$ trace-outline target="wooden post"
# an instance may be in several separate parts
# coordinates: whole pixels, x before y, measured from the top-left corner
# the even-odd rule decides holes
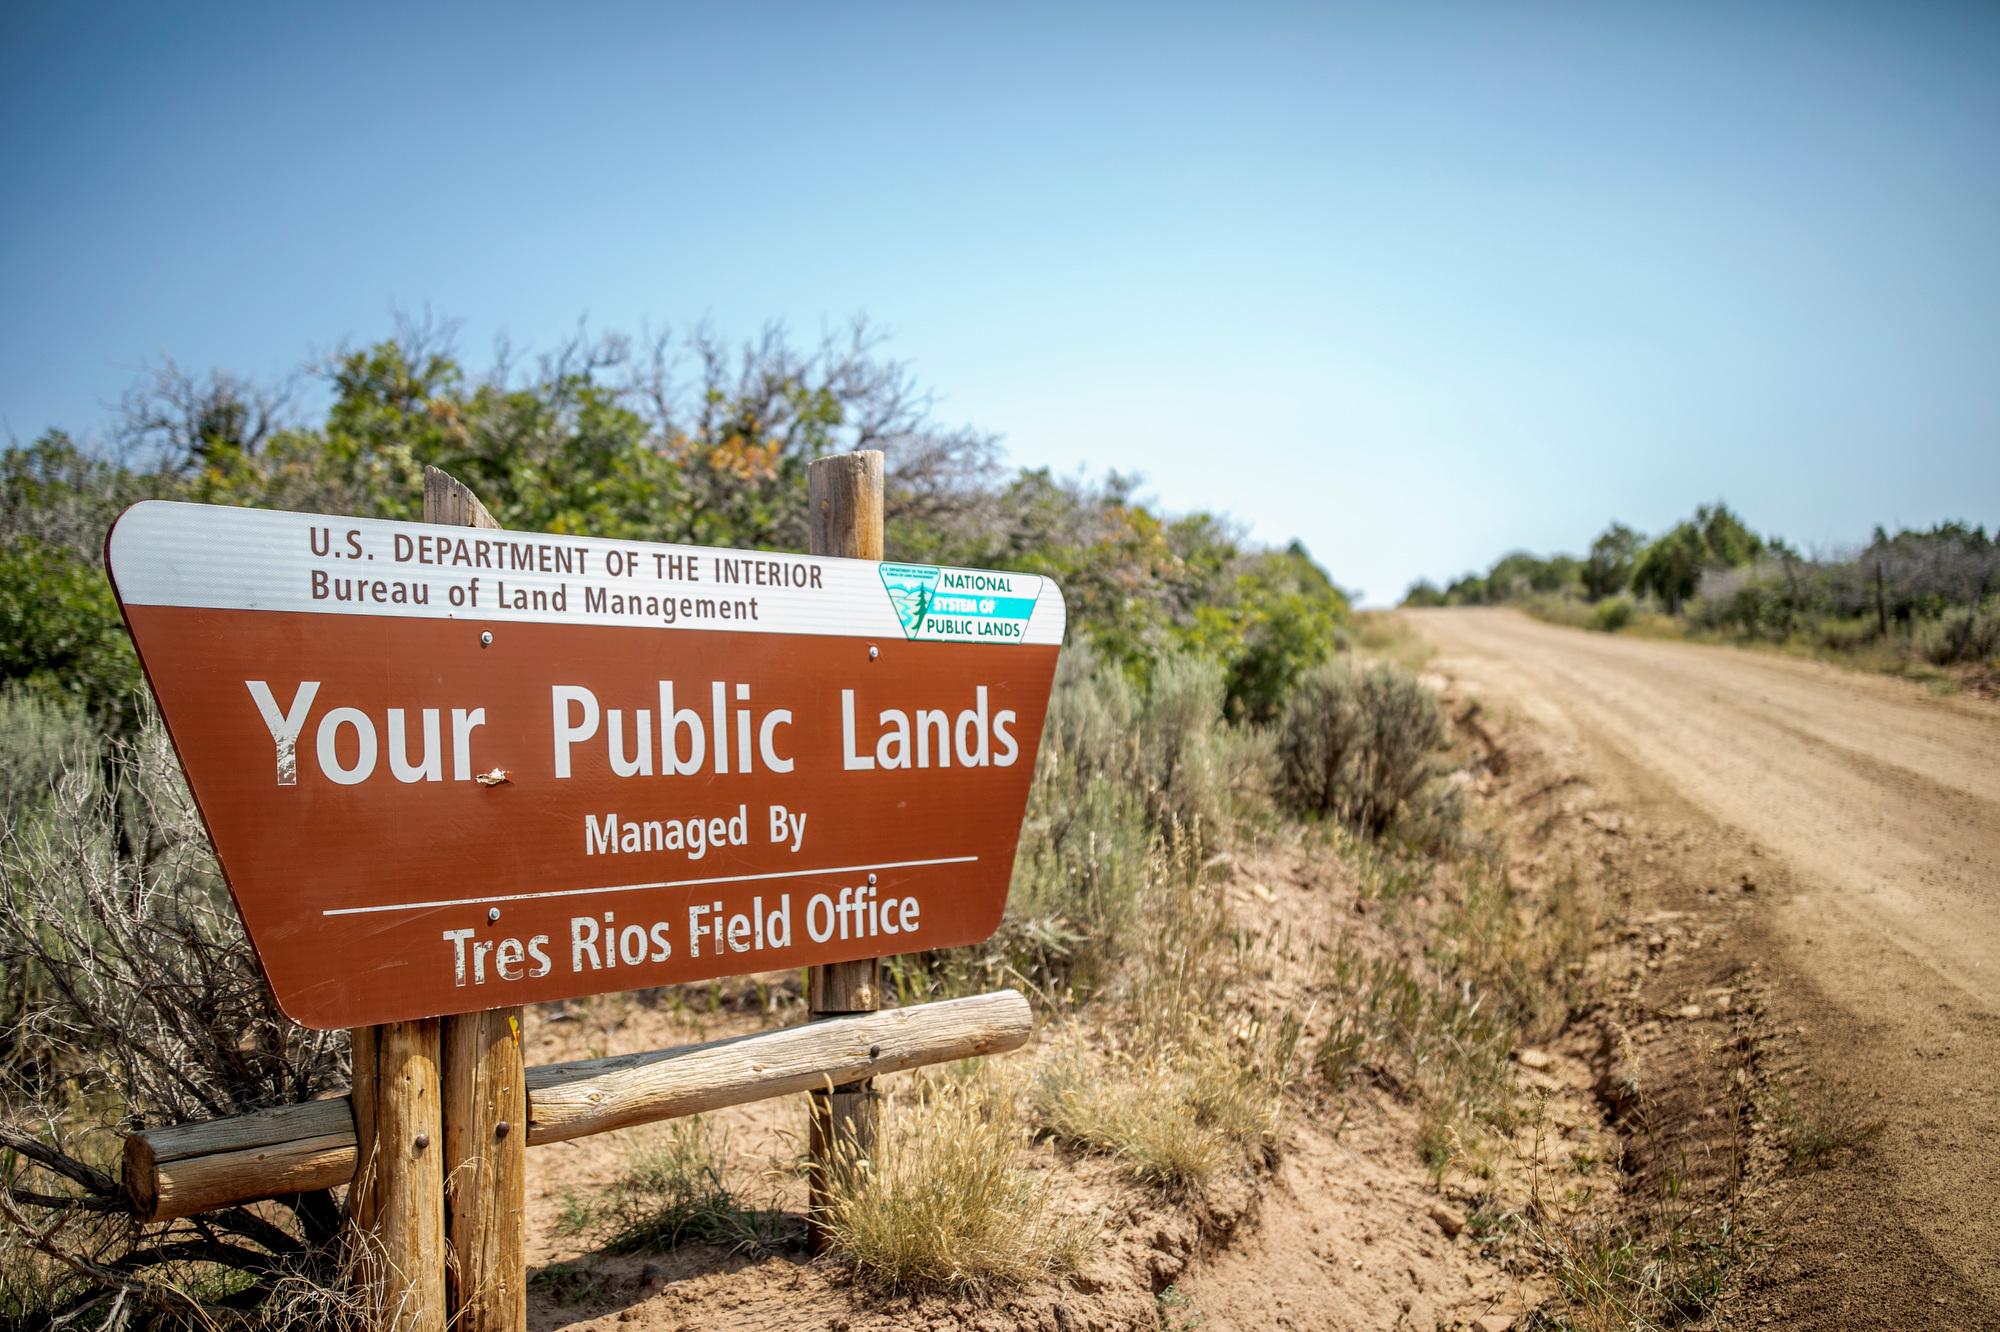
[[[454,1332],[524,1332],[526,1324],[525,1275],[525,1164],[528,1113],[521,1041],[523,1010],[517,1006],[444,1018],[440,1051],[443,1059],[442,1154],[446,1227],[451,1257],[448,1279],[450,1319]],[[437,468],[425,468],[423,520],[433,523],[489,529],[502,526],[468,487]]]
[[[525,1084],[519,1040],[519,1007],[452,1019],[394,1023],[351,1033],[357,1166],[350,1197],[350,1221],[362,1238],[380,1326],[387,1332],[521,1332],[525,1327]],[[488,528],[499,526],[471,490],[439,469],[425,468],[422,518],[429,523]],[[458,1225],[447,1227],[447,1189]],[[457,1279],[447,1287],[447,1267]]]
[[[354,1106],[357,1129],[365,1124],[370,1137],[357,1140],[357,1168],[353,1190],[353,1212],[365,1250],[361,1269],[370,1281],[380,1327],[398,1332],[444,1332],[447,1322],[444,1281],[445,1259],[439,1076],[439,1022],[431,1019],[382,1025],[359,1034]],[[373,1068],[366,1084],[359,1080]]]
[[[528,1116],[520,1031],[521,1009],[517,1007],[446,1018],[444,1024],[445,1093],[443,1131],[447,1228],[452,1257],[451,1278],[453,1328],[462,1332],[523,1332],[526,1326],[525,1215],[525,1162]]]
[[[874,560],[884,558],[883,511],[884,455],[873,450],[821,458],[809,464],[810,554]],[[877,1134],[877,1107],[872,1079],[815,1090],[810,1096],[808,1186],[815,1249],[825,1240],[817,1222],[829,1200],[834,1173],[873,1153]],[[876,1011],[880,1006],[878,959],[862,960],[811,967],[807,978],[810,1018]]]
[[[368,1287],[378,1326],[386,1332],[442,1332],[446,1327],[442,1177],[438,1164],[441,1132],[438,1078],[439,1023],[431,1021],[395,1023],[351,1031],[351,1107],[356,1136],[355,1167],[349,1194],[349,1214],[357,1245],[356,1272]]]

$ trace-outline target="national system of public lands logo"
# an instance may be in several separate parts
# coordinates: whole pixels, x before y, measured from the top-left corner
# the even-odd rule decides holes
[[[966,641],[1023,639],[1041,591],[1041,577],[901,564],[884,563],[878,567],[885,590],[908,639]],[[1016,594],[1023,583],[1031,590],[1027,596]]]

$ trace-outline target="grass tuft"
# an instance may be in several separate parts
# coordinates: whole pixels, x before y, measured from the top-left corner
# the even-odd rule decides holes
[[[1637,1223],[1541,1223],[1530,1228],[1531,1237],[1559,1291],[1559,1306],[1542,1312],[1538,1325],[1570,1332],[1629,1332],[1633,1329],[1673,1328],[1699,1323],[1715,1309],[1736,1269],[1750,1256],[1752,1246],[1729,1213],[1706,1213],[1690,1206],[1681,1195],[1679,1180],[1669,1179],[1651,1215]]]
[[[557,1226],[564,1234],[593,1237],[613,1252],[656,1252],[695,1242],[745,1247],[773,1247],[782,1240],[783,1218],[779,1212],[745,1207],[724,1182],[718,1162],[725,1144],[706,1119],[696,1116],[672,1122],[665,1138],[634,1150],[622,1175],[597,1199],[587,1201],[570,1192],[564,1198]]]
[[[873,1164],[834,1174],[831,1202],[823,1219],[833,1250],[863,1278],[893,1293],[975,1293],[1056,1277],[1076,1269],[1086,1252],[1094,1228],[1060,1209],[1048,1177],[1023,1170],[1016,1159],[1025,1136],[1012,1095],[985,1075],[966,1078],[928,1078],[918,1082],[917,1104],[882,1116],[882,1134]]]
[[[1797,1169],[1820,1169],[1832,1166],[1846,1153],[1859,1151],[1882,1131],[1882,1121],[1865,1117],[1849,1098],[1831,1083],[1817,1083],[1801,1097],[1788,1088],[1779,1088],[1771,1108],[1771,1116],[1779,1143],[1790,1166]]]
[[[1051,1139],[1081,1151],[1113,1157],[1138,1181],[1179,1196],[1201,1196],[1219,1171],[1269,1147],[1275,1141],[1283,1087],[1261,1069],[1241,1063],[1232,1049],[1221,1049],[1212,1054],[1178,1051],[1146,1055],[1100,1054],[1077,1049],[1044,1064],[1033,1091],[1036,1120]]]

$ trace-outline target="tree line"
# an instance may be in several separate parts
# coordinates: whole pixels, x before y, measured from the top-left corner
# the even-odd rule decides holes
[[[1349,598],[1303,548],[1255,549],[1228,519],[1205,511],[1171,515],[1140,499],[1135,477],[1091,479],[1004,466],[996,435],[936,420],[930,395],[864,321],[802,346],[777,325],[734,344],[704,325],[644,337],[575,335],[533,359],[502,343],[479,371],[459,356],[449,325],[405,321],[389,339],[340,351],[273,385],[223,371],[193,375],[167,360],[142,377],[119,405],[105,437],[89,445],[59,428],[0,452],[0,677],[126,729],[133,719],[141,680],[101,566],[103,535],[119,509],[142,498],[167,498],[371,517],[416,519],[425,463],[451,471],[517,529],[784,551],[807,547],[805,466],[818,455],[868,447],[888,454],[887,547],[897,559],[1044,573],[1062,585],[1079,638],[1142,685],[1161,656],[1192,651],[1222,665],[1232,719],[1270,720],[1300,675],[1336,652],[1350,619]]]
[[[1842,652],[1877,649],[1939,665],[1995,662],[2000,650],[2000,542],[1983,527],[1956,521],[1891,533],[1879,525],[1860,549],[1812,556],[1780,537],[1755,533],[1727,504],[1717,501],[1651,539],[1615,521],[1593,541],[1586,556],[1538,556],[1519,550],[1501,557],[1485,574],[1469,573],[1441,588],[1425,579],[1411,586],[1403,602],[1407,607],[1521,604],[1548,618],[1609,630],[1624,628],[1642,611],[1664,616],[1686,631],[1774,642],[1797,641]]]

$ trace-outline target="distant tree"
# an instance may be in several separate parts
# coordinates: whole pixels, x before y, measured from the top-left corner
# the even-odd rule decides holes
[[[1950,520],[1928,530],[1906,529],[1891,535],[1879,526],[1857,562],[1873,585],[1879,615],[1901,621],[1937,614],[1952,604],[1975,610],[2000,584],[2000,542],[1988,536],[1983,527]]]
[[[1706,568],[1733,568],[1749,563],[1763,553],[1764,543],[1725,503],[1718,501],[1714,506],[1698,506],[1693,521],[1700,534]]]
[[[1495,602],[1505,602],[1532,589],[1542,562],[1530,552],[1514,551],[1503,555],[1486,574],[1484,594],[1486,599]]]
[[[1669,614],[1679,614],[1687,601],[1695,595],[1705,572],[1738,567],[1752,563],[1764,552],[1764,543],[1724,502],[1698,507],[1694,516],[1647,546],[1634,563],[1630,585],[1636,590],[1657,597]]]
[[[1402,602],[1403,606],[1417,608],[1438,607],[1446,604],[1445,593],[1428,579],[1420,579],[1410,586]]]
[[[1580,586],[1582,562],[1572,556],[1558,553],[1544,561],[1534,580],[1535,591],[1546,593],[1565,592]]]
[[[1488,588],[1486,578],[1476,573],[1467,573],[1446,586],[1444,595],[1446,604],[1451,606],[1474,605],[1483,605],[1488,603]]]
[[[1697,589],[1705,564],[1705,553],[1699,529],[1691,522],[1682,522],[1646,547],[1634,563],[1630,584],[1636,591],[1656,597],[1669,614],[1677,614]]]
[[[1644,543],[1639,534],[1621,523],[1615,522],[1593,541],[1588,558],[1583,563],[1580,576],[1586,596],[1594,602],[1623,591],[1631,580],[1634,563]]]
[[[213,466],[227,467],[243,456],[253,455],[282,428],[292,394],[290,380],[276,385],[260,384],[224,370],[212,370],[204,379],[185,371],[169,356],[153,367],[122,397],[118,435],[122,443],[151,454],[158,468],[172,475],[186,475]]]
[[[1778,609],[1781,631],[1789,633],[1798,615],[1805,605],[1801,582],[1801,571],[1806,562],[1802,554],[1782,537],[1772,536],[1767,541],[1767,551],[1777,562],[1784,580],[1785,592]]]

